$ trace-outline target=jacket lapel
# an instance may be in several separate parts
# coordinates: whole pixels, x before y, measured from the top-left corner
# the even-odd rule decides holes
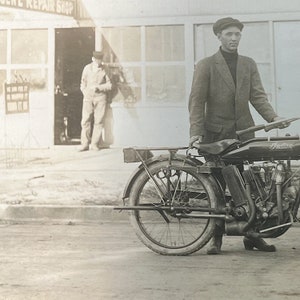
[[[236,88],[231,74],[226,62],[223,56],[219,50],[215,55],[215,64],[218,71],[230,89],[235,93]]]

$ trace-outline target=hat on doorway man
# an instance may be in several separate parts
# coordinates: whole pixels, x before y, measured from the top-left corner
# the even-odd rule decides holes
[[[93,51],[93,57],[96,59],[102,59],[104,55],[105,54],[101,51]]]

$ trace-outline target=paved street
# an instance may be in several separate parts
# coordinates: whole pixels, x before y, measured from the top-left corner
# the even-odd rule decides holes
[[[204,248],[190,257],[171,257],[161,256],[150,251],[139,242],[128,223],[119,222],[87,225],[43,225],[35,224],[1,225],[0,229],[1,247],[1,260],[0,299],[70,299],[74,300],[83,299],[185,299],[299,299],[300,295],[299,277],[300,273],[300,227],[294,227],[285,235],[273,241],[279,252],[273,253],[251,252],[243,250],[240,237],[226,237],[223,256],[207,256]]]

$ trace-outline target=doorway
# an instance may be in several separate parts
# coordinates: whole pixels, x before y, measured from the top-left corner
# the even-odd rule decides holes
[[[66,28],[64,29],[57,29],[55,32],[55,100],[54,145],[70,144],[79,144],[80,142],[81,124],[80,126],[82,107],[82,94],[80,90],[80,83],[82,71],[85,65],[91,62],[92,53],[95,48],[95,28]]]

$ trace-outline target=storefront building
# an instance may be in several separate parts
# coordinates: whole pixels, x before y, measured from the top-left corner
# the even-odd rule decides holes
[[[188,143],[189,128],[187,106],[194,66],[197,61],[217,51],[220,44],[210,29],[217,18],[232,16],[245,23],[239,53],[251,57],[257,62],[264,86],[271,103],[280,115],[286,117],[299,116],[300,80],[299,66],[300,62],[300,8],[297,1],[251,0],[208,1],[196,0],[182,1],[178,0],[156,1],[133,0],[127,1],[116,0],[108,2],[93,0],[78,1],[66,0],[0,0],[0,101],[0,147],[51,147],[55,145],[75,144],[79,142],[82,98],[79,88],[81,73],[84,65],[90,62],[92,51],[102,49],[105,53],[105,61],[119,80],[119,90],[112,103],[106,122],[104,137],[107,143],[117,147],[136,145],[141,146],[182,146]],[[9,84],[22,85],[29,82],[29,97],[27,102],[24,90],[14,93]],[[300,132],[300,125],[293,125],[287,131],[295,135]],[[262,119],[254,113],[257,123],[263,123]]]

